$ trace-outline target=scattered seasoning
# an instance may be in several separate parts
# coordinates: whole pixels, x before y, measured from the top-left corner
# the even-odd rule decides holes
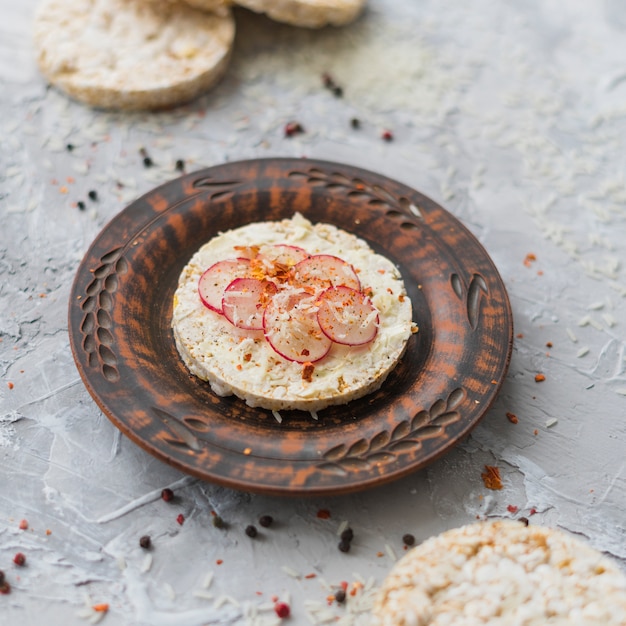
[[[305,579],[313,579],[317,577],[317,574],[315,573],[309,573],[304,576]]]
[[[530,525],[529,524],[529,522],[528,518],[524,517],[521,517],[517,519],[521,522],[526,526]]]
[[[350,542],[354,538],[354,534],[352,529],[348,526],[346,529],[341,532],[340,536],[341,540],[347,541]]]
[[[344,589],[340,588],[335,592],[334,597],[335,601],[340,604],[344,602],[346,598],[346,593]]]
[[[178,515],[176,519],[177,523],[182,526],[184,524],[185,518],[183,514],[182,513]]]
[[[10,381],[7,384],[8,387],[11,391],[14,387],[14,383]]]
[[[302,379],[306,382],[312,382],[313,378],[313,375],[315,367],[312,362],[307,362],[303,364],[302,371]]]
[[[356,129],[360,129],[361,125],[361,123],[359,119],[355,117],[352,117],[350,121],[351,127],[356,130]]]
[[[143,158],[143,163],[146,168],[152,167],[155,164],[149,156],[147,156]]]
[[[536,507],[535,509],[534,507],[530,509],[529,514],[530,516],[531,514],[531,516],[536,514],[537,512]]]
[[[92,606],[92,609],[97,612],[105,613],[108,612],[109,608],[109,604],[107,603],[100,603]]]
[[[174,494],[173,491],[169,488],[164,488],[161,493],[161,497],[164,501],[168,502],[170,501],[174,498]]]
[[[492,466],[485,465],[485,471],[481,474],[485,487],[492,490],[498,490],[502,489],[503,485],[501,479],[499,468]]]
[[[252,449],[250,447],[246,447],[243,451],[243,454],[246,455],[250,455],[252,453]]]
[[[339,98],[343,96],[343,88],[338,85],[334,80],[330,74],[324,73],[322,76],[322,80],[324,87],[331,91],[335,96]]]
[[[267,528],[271,526],[273,522],[273,520],[272,516],[268,515],[264,515],[259,518],[259,523],[262,527]]]
[[[22,519],[19,524],[19,529],[23,530],[27,530],[29,527],[28,521],[26,519]]]
[[[413,546],[415,543],[415,538],[412,534],[408,533],[407,533],[403,535],[402,540],[405,545],[409,546]]]
[[[330,511],[327,509],[320,509],[319,511],[318,509],[316,516],[320,519],[328,519],[332,516],[331,515]]]
[[[506,415],[507,419],[512,423],[515,424],[519,423],[517,422],[519,421],[517,416],[511,412],[507,412]]]
[[[139,540],[139,544],[141,548],[146,549],[146,550],[151,548],[151,544],[152,545],[150,536],[146,535],[143,535]]]
[[[553,343],[551,341],[547,341],[549,342],[546,342],[546,347],[551,348],[553,347]]]
[[[248,525],[245,530],[246,535],[251,538],[253,538],[257,537],[258,533],[257,528],[253,525]]]
[[[185,168],[185,164],[184,160],[180,159],[178,159],[175,164],[175,169],[178,171],[183,172]]]
[[[288,604],[284,602],[276,602],[275,607],[274,605],[274,610],[277,616],[282,619],[286,618],[290,616],[290,608]]]
[[[511,514],[517,513],[518,509],[518,506],[511,504],[510,503],[507,507],[508,512],[513,513]]]
[[[537,382],[537,383],[545,381],[546,379],[545,375],[541,373],[539,373],[535,375],[535,382]]]
[[[223,560],[221,559],[217,559],[216,562],[217,565],[219,565],[223,564]]]
[[[26,558],[24,554],[20,552],[19,552],[17,553],[16,553],[13,559],[13,561],[16,565],[20,566],[24,566],[26,562]]]
[[[90,190],[88,193],[88,197],[93,201],[95,201],[98,199],[98,195],[96,191],[94,190]]]
[[[85,210],[86,206],[84,202],[82,201],[78,201],[77,204],[77,208],[82,211]]]
[[[72,152],[74,149],[74,145],[70,143],[69,142],[66,146],[66,150],[69,152]]]
[[[291,121],[286,124],[284,128],[284,133],[286,137],[291,137],[297,134],[306,132],[301,124],[297,122]]]
[[[0,569],[0,594],[6,595],[10,593],[11,589],[10,584],[6,581],[4,572]]]
[[[524,266],[529,267],[531,266],[532,262],[536,261],[537,259],[536,255],[533,253],[528,253],[525,258],[523,262]]]
[[[384,130],[382,134],[381,133],[381,137],[384,141],[391,142],[394,138],[393,133],[389,130]]]
[[[212,523],[214,527],[221,529],[225,528],[226,525],[222,517],[216,514],[213,514]]]

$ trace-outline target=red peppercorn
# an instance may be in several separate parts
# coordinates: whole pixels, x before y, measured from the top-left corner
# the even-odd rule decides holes
[[[9,583],[5,581],[0,584],[0,594],[5,595],[9,594],[11,592],[11,588]]]
[[[284,602],[277,602],[274,607],[275,612],[279,618],[283,619],[290,616],[290,608],[288,604]]]
[[[382,139],[388,142],[392,141],[394,137],[392,132],[390,130],[386,130],[381,134]]]
[[[26,519],[22,519],[19,524],[19,528],[22,530],[27,530],[29,527],[28,521]]]
[[[178,515],[176,519],[177,523],[182,526],[184,524],[185,518],[183,514],[182,513]]]
[[[13,561],[16,565],[20,566],[24,566],[26,561],[26,558],[24,554],[20,552],[19,552],[17,553],[16,553],[13,559]]]
[[[161,497],[164,501],[168,502],[170,501],[174,498],[174,494],[173,491],[169,488],[164,488],[161,493]]]

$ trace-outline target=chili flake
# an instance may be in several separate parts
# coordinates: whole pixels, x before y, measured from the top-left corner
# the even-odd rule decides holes
[[[511,504],[510,503],[507,507],[508,512],[513,513],[513,514],[518,512],[518,506]]]
[[[485,465],[485,471],[481,474],[485,487],[492,490],[500,490],[503,486],[500,474],[499,468],[493,466]]]
[[[541,373],[539,373],[535,375],[535,382],[537,382],[537,383],[545,381],[546,379],[545,375]]]
[[[511,412],[507,412],[506,415],[507,419],[512,423],[515,424],[519,423],[517,422],[519,421],[517,416]]]
[[[327,509],[319,509],[316,515],[319,519],[328,519],[332,516],[331,515],[330,511]]]
[[[286,618],[290,616],[290,608],[288,604],[284,602],[277,602],[274,607],[275,612],[278,617],[282,619]]]
[[[97,612],[107,612],[109,609],[109,604],[107,603],[101,603],[92,606],[93,610]]]
[[[177,523],[182,526],[184,524],[185,518],[183,514],[182,513],[178,515],[176,519]]]
[[[304,128],[301,124],[297,122],[291,121],[286,124],[284,128],[284,133],[286,137],[291,137],[297,134],[305,132]]]

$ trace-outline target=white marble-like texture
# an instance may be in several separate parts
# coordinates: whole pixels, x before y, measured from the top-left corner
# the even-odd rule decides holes
[[[449,1],[371,0],[365,17],[347,29],[305,33],[238,10],[237,47],[228,76],[211,94],[182,110],[156,115],[118,115],[92,111],[45,86],[35,67],[29,29],[36,0],[0,0],[0,487],[0,563],[14,591],[0,598],[0,623],[13,625],[107,623],[139,626],[273,623],[272,596],[290,601],[293,625],[310,624],[307,614],[326,606],[327,584],[359,579],[378,584],[403,550],[402,535],[410,531],[418,540],[479,518],[531,516],[531,523],[560,527],[576,533],[626,567],[626,7],[620,0]],[[186,159],[189,170],[230,160],[279,155],[316,157],[359,165],[401,180],[443,204],[477,235],[498,267],[510,294],[517,336],[509,373],[498,399],[468,440],[428,468],[386,487],[338,498],[284,499],[234,492],[189,478],[147,455],[112,427],[93,402],[76,372],[67,335],[68,296],[73,275],[89,244],[108,221],[136,197],[175,176],[175,159]],[[485,464],[499,466],[505,484],[501,491],[487,491],[480,476]],[[336,531],[346,519],[356,534],[350,554],[338,552]],[[271,514],[277,523],[253,541],[243,531],[262,514]],[[349,623],[366,624],[365,618],[347,619],[361,592],[344,607],[325,607]],[[320,85],[325,70],[345,89],[339,100]],[[308,132],[288,140],[282,134],[285,121],[298,119]],[[137,542],[142,534],[152,535],[151,564]],[[158,166],[144,169],[138,148],[145,147]],[[158,495],[168,485],[176,491],[177,501],[165,504]],[[11,561],[17,550],[27,554],[27,566],[18,569]],[[230,524],[221,531],[210,523],[213,510]],[[92,614],[90,605],[108,602],[108,614]],[[383,128],[393,129],[394,142],[380,140]],[[322,507],[331,510],[330,521],[315,516]],[[363,127],[355,132],[348,120],[360,117]],[[91,188],[99,192],[97,202],[86,199]],[[21,518],[29,521],[28,531],[17,528]],[[77,199],[87,203],[85,212],[74,207]],[[533,378],[538,371],[547,377],[540,385]],[[507,411],[519,417],[516,426],[507,419]]]

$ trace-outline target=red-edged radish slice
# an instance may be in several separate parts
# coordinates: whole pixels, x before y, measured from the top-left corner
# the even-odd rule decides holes
[[[318,291],[324,289],[334,286],[343,285],[350,287],[356,290],[360,290],[360,281],[352,265],[337,256],[326,254],[319,254],[308,257],[297,264],[294,268],[294,285],[298,286],[311,287]]]
[[[240,258],[220,261],[214,264],[205,271],[200,278],[198,284],[198,290],[201,301],[208,308],[218,313],[223,314],[222,303],[223,294],[225,289],[234,279],[250,275],[250,259]]]
[[[298,246],[287,244],[276,244],[262,248],[260,253],[260,257],[267,259],[273,262],[281,264],[288,267],[292,267],[309,256],[306,250]]]
[[[236,327],[248,330],[262,330],[264,310],[277,289],[276,285],[270,281],[244,277],[234,279],[224,290],[222,301],[222,308],[224,316]]]
[[[342,285],[340,286],[332,287],[323,292],[318,299],[319,308],[317,315],[320,328],[331,340],[341,344],[352,345],[361,345],[371,342],[377,334],[379,319],[378,311],[367,296],[358,290]]]
[[[265,337],[273,349],[281,356],[288,360],[301,363],[318,361],[326,355],[332,345],[332,341],[321,331],[317,318],[317,308],[316,299],[310,295],[305,293],[284,290],[277,293],[271,300],[265,310],[263,321]]]

